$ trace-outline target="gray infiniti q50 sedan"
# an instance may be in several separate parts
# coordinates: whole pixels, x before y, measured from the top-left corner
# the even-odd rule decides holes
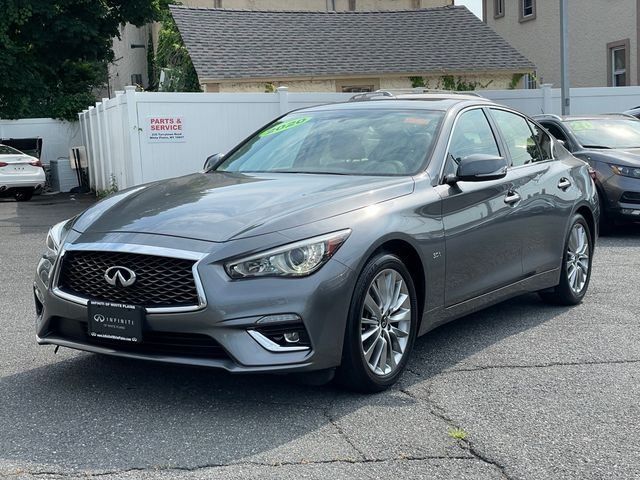
[[[577,159],[527,116],[479,97],[443,93],[395,94],[381,92],[357,96],[350,102],[296,110],[267,125],[226,154],[209,158],[203,172],[120,191],[50,230],[34,283],[38,342],[130,358],[223,368],[232,372],[306,373],[335,378],[348,388],[375,392],[395,383],[406,364],[416,337],[450,320],[526,292],[539,292],[543,300],[565,304],[579,304],[588,288],[599,215],[596,191],[586,163]]]

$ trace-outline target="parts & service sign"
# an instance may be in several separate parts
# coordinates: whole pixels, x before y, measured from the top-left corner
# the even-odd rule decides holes
[[[149,116],[147,125],[148,139],[149,143],[164,142],[185,142],[184,120],[182,116]]]

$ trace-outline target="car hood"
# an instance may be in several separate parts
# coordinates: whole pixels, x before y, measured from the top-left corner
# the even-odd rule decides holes
[[[640,167],[640,149],[636,148],[634,149],[592,149],[588,150],[588,155],[594,159],[613,164],[632,167]]]
[[[310,223],[411,193],[414,186],[413,177],[380,177],[278,173],[247,174],[223,172],[201,173],[136,187],[119,192],[88,209],[75,221],[73,229],[80,233],[128,232],[165,235],[217,242],[269,233]]]

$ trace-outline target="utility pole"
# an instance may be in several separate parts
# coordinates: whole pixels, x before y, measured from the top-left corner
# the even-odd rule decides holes
[[[562,110],[562,115],[570,115],[570,93],[568,55],[568,0],[560,0],[560,37],[561,59],[561,88]]]

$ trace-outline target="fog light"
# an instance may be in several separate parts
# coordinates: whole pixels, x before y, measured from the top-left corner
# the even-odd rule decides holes
[[[261,324],[251,328],[247,329],[247,333],[251,336],[261,345],[268,350],[274,352],[286,352],[310,350],[311,344],[309,336],[302,322],[295,324]]]
[[[299,332],[293,331],[295,332],[288,332],[284,333],[284,338],[286,342],[290,344],[294,344],[299,343],[300,339],[300,337]]]

